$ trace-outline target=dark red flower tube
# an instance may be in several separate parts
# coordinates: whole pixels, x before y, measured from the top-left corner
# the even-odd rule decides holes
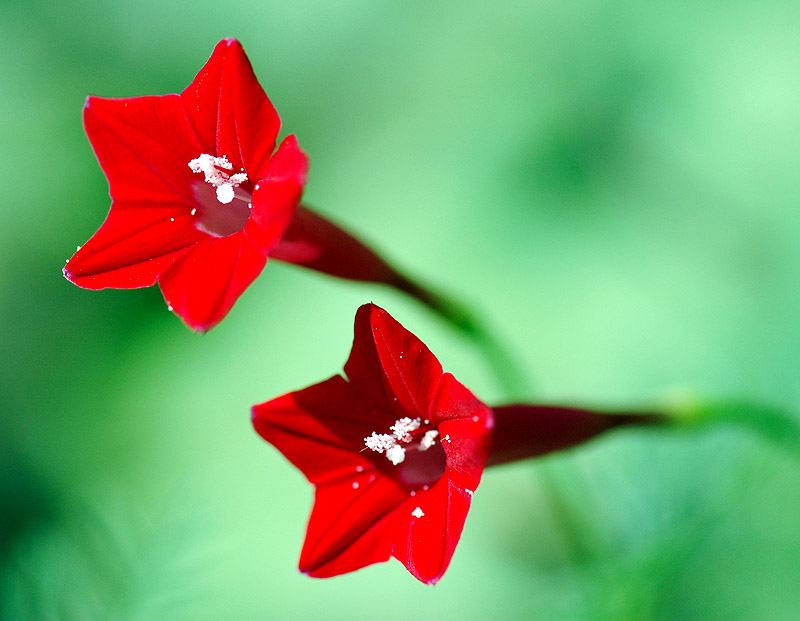
[[[394,557],[401,561],[416,578],[431,585],[439,580],[447,569],[461,534],[475,492],[487,463],[502,463],[571,447],[617,425],[650,422],[647,416],[618,417],[583,410],[523,405],[488,408],[441,366],[426,346],[382,309],[372,304],[361,307],[356,315],[353,347],[344,369],[347,378],[338,375],[320,383],[253,407],[254,428],[301,470],[317,490],[300,559],[300,571],[319,578],[337,575]]]

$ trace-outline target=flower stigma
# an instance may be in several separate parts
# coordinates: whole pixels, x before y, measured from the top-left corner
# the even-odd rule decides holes
[[[420,442],[420,450],[425,451],[435,444],[435,438],[439,435],[437,430],[428,430]]]

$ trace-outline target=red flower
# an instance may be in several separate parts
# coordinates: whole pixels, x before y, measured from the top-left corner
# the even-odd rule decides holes
[[[353,347],[344,369],[347,378],[337,375],[325,381],[253,407],[253,423],[258,433],[282,452],[317,488],[300,561],[300,570],[316,578],[338,575],[395,557],[418,579],[431,585],[440,579],[448,566],[463,529],[474,491],[479,485],[484,467],[540,456],[579,445],[616,427],[661,424],[667,420],[657,413],[606,413],[570,407],[520,404],[488,408],[441,366],[426,346],[378,306],[363,305],[356,315]]]
[[[90,240],[74,254],[63,270],[71,282],[88,289],[144,287],[159,283],[167,304],[194,330],[207,330],[220,321],[247,287],[262,271],[268,256],[291,223],[305,183],[308,162],[293,136],[288,136],[273,154],[281,120],[259,84],[239,41],[228,39],[221,41],[193,82],[181,94],[115,99],[89,97],[84,109],[84,126],[109,183],[112,206],[105,222]]]
[[[364,305],[356,313],[354,346],[344,369],[348,379],[338,375],[323,382],[254,407],[253,422],[259,434],[278,448],[316,487],[316,495],[299,564],[300,570],[314,577],[330,577],[395,557],[418,579],[431,585],[439,580],[447,568],[461,534],[472,499],[487,459],[494,420],[492,411],[441,366],[428,347],[376,305]]]

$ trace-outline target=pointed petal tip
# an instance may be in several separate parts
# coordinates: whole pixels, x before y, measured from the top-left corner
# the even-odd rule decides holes
[[[251,407],[251,422],[254,426],[258,423],[262,423],[264,422],[261,416],[261,411],[270,401],[258,404]]]
[[[364,322],[366,322],[371,325],[373,321],[373,318],[377,317],[381,313],[386,313],[386,311],[372,302],[370,302],[360,306],[357,311],[355,319],[356,326]]]

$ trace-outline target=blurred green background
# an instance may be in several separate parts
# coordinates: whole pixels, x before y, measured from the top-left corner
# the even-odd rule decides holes
[[[331,580],[307,579],[295,570],[313,493],[300,474],[251,430],[249,406],[337,373],[348,354],[356,307],[370,300],[383,306],[428,344],[446,368],[490,404],[506,401],[475,349],[424,309],[386,289],[338,281],[273,261],[220,325],[204,337],[190,333],[166,308],[157,290],[87,292],[68,283],[59,273],[65,261],[100,225],[108,209],[107,185],[81,128],[81,108],[88,93],[115,97],[178,92],[190,82],[221,37],[240,38],[287,131],[296,134],[312,160],[305,201],[371,242],[399,265],[477,306],[531,376],[527,400],[626,408],[688,398],[745,398],[797,416],[800,393],[800,174],[800,5],[796,1],[730,2],[370,2],[366,0],[274,2],[76,2],[0,0],[0,322],[0,403],[5,429],[0,436],[0,619],[447,619],[800,619],[800,462],[790,445],[733,424],[669,433],[622,431],[571,453],[487,471],[451,566],[440,585],[425,588],[394,561]]]

